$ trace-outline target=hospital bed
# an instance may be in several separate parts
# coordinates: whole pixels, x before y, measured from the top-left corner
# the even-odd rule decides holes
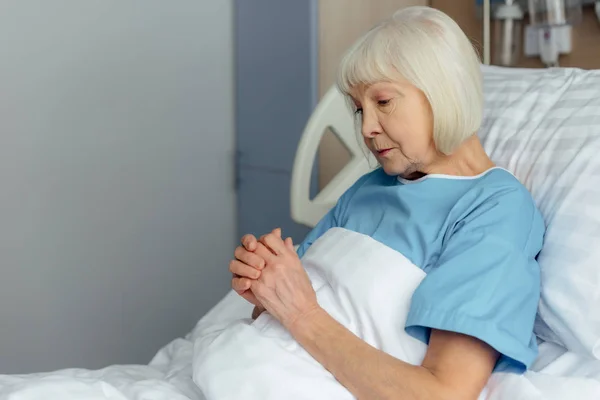
[[[600,185],[600,163],[597,156],[600,152],[600,72],[569,69],[530,70],[482,66],[484,72],[485,116],[480,136],[487,151],[496,163],[514,173],[531,191],[548,224],[558,228],[549,229],[544,250],[540,257],[545,287],[536,328],[540,334],[538,359],[526,375],[506,375],[486,397],[491,400],[520,399],[600,399],[600,342],[597,337],[600,318],[600,254],[592,247],[600,241]],[[194,342],[205,328],[251,316],[252,306],[231,291],[203,317],[189,334],[164,346],[148,365],[115,365],[99,370],[70,369],[29,375],[0,375],[0,400],[57,399],[65,400],[80,399],[187,399],[200,400],[204,398],[192,380]],[[376,166],[375,162],[360,145],[353,117],[341,93],[333,87],[323,98],[308,122],[298,147],[292,176],[291,211],[293,220],[312,227],[333,206],[338,198],[356,179]],[[310,178],[321,137],[327,129],[334,131],[353,155],[349,164],[313,199],[310,195]],[[575,248],[589,256],[579,262],[563,256]],[[555,271],[562,266],[560,274]]]

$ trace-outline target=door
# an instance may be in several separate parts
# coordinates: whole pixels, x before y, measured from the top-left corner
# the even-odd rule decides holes
[[[281,227],[285,236],[291,236],[296,243],[302,240],[309,229],[293,222],[290,216],[290,185],[293,162],[298,143],[305,126],[316,104],[317,94],[317,58],[316,21],[317,1],[279,0],[236,0],[235,35],[236,84],[237,192],[237,218],[239,235],[250,233],[261,235],[277,227]]]

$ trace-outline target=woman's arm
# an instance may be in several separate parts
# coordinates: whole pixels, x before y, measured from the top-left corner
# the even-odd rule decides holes
[[[373,400],[378,399],[429,400],[441,399],[456,400],[477,399],[488,380],[498,357],[498,353],[486,344],[474,338],[452,332],[433,330],[426,356],[421,366],[415,366],[399,360],[369,345],[340,324],[322,309],[319,308],[299,319],[290,327],[290,331],[296,340],[319,362],[359,399]]]
[[[450,400],[476,399],[487,382],[499,355],[488,345],[473,337],[445,331],[432,330],[427,353],[421,366],[414,366],[399,360],[369,345],[339,323],[320,307],[309,279],[290,241],[285,243],[277,234],[267,234],[261,241],[272,251],[261,251],[266,265],[259,279],[252,281],[251,290],[270,314],[281,322],[307,351],[359,399]]]

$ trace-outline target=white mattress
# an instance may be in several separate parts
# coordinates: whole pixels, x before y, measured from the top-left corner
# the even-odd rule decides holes
[[[24,375],[0,375],[0,400],[94,400],[99,399],[122,400],[128,399],[177,400],[205,400],[192,380],[192,358],[194,341],[207,325],[220,324],[240,318],[248,318],[253,308],[234,293],[231,292],[200,320],[192,332],[185,337],[174,340],[159,351],[149,365],[118,365],[99,370],[70,369],[47,373]],[[600,399],[600,392],[595,391],[600,384],[600,361],[581,357],[550,343],[541,343],[540,354],[527,378],[520,376],[510,377],[514,382],[505,386],[507,390],[496,394],[490,400],[506,399],[515,400],[529,400],[536,399],[559,400],[573,399],[582,400]],[[545,387],[544,393],[540,392],[539,387]]]

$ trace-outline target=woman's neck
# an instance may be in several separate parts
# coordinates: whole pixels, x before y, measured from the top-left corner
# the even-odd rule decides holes
[[[462,176],[475,176],[480,174],[495,166],[485,151],[477,135],[474,135],[463,142],[457,150],[450,155],[439,154],[438,158],[427,167],[424,172],[427,174],[438,174]]]

